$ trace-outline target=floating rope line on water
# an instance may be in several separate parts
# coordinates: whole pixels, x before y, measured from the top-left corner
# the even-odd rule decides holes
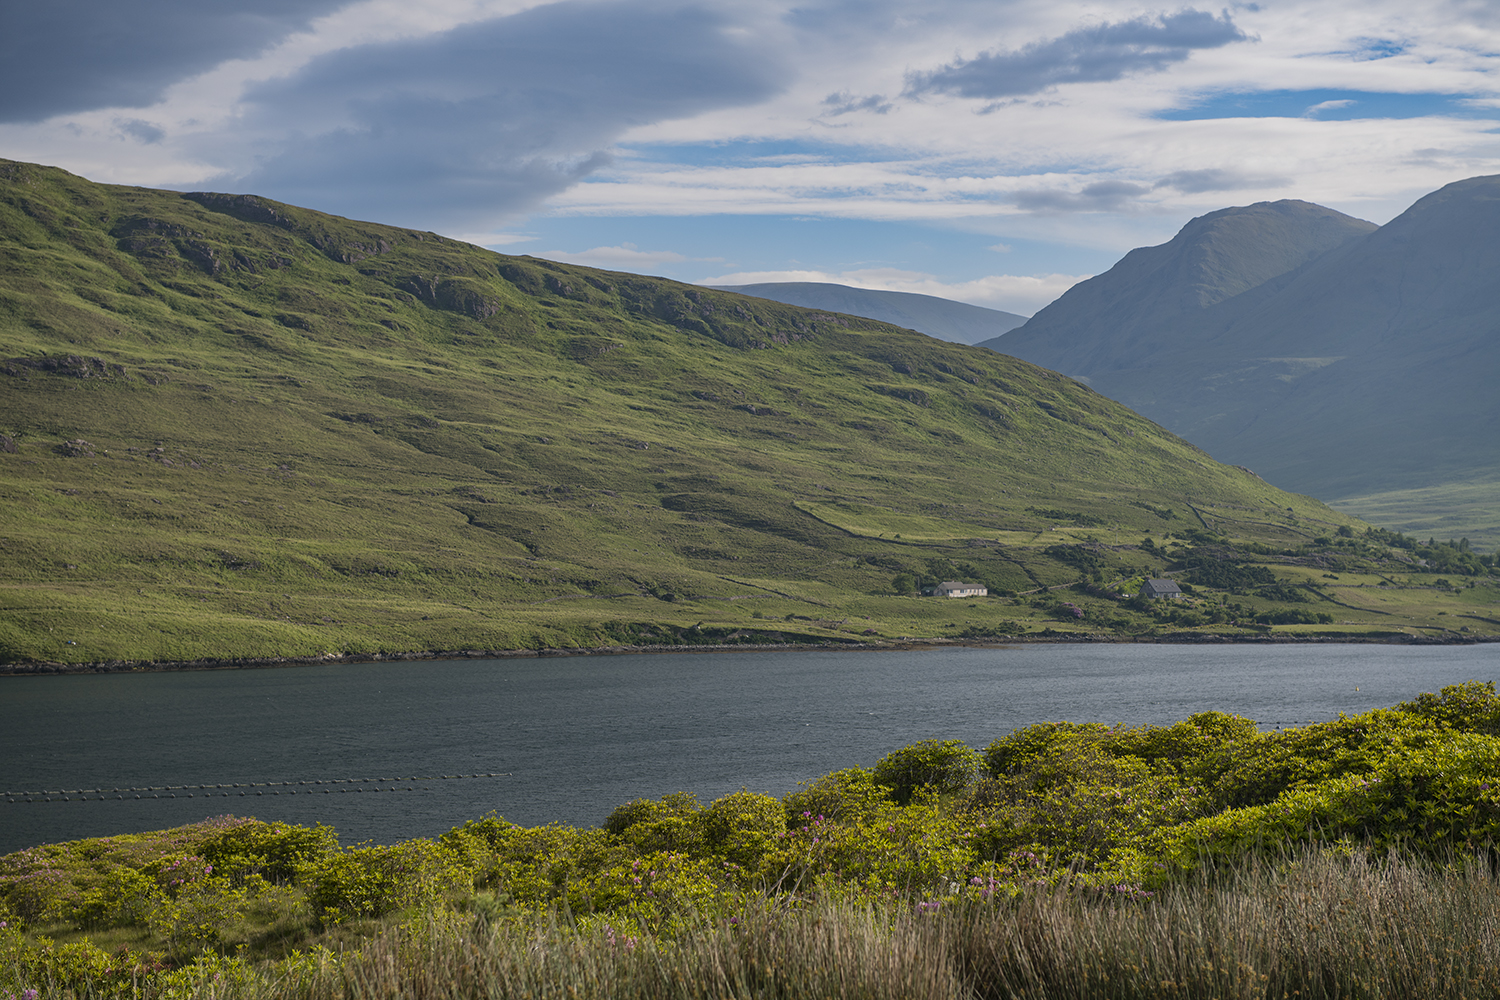
[[[419,790],[414,783],[453,780],[496,778],[513,776],[508,773],[484,773],[401,778],[361,778],[139,787],[28,791],[9,791],[2,793],[6,802],[18,804],[47,802],[170,799],[178,798],[282,795],[412,791]],[[318,788],[306,786],[352,786]]]

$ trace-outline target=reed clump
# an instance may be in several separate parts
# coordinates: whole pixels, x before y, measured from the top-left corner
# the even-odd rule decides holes
[[[1445,864],[1418,862],[1395,852],[1377,859],[1364,852],[1322,851],[1283,861],[1264,860],[1202,874],[1144,899],[1122,899],[1058,889],[1026,894],[993,911],[971,907],[953,922],[948,951],[975,996],[1017,998],[1105,997],[1118,998],[1213,997],[1217,998],[1482,997],[1500,990],[1500,887],[1488,865],[1479,860]]]
[[[466,1000],[477,997],[531,1000],[721,998],[756,1000],[951,998],[955,1000],[1146,998],[1480,998],[1500,994],[1500,883],[1484,858],[1439,863],[1354,851],[1325,850],[1211,870],[1151,896],[1054,885],[1008,897],[941,905],[764,901],[748,905],[736,916],[699,922],[668,938],[634,937],[615,924],[572,920],[556,912],[543,922],[492,921],[448,911],[405,922],[345,955],[297,956],[235,981],[209,969],[193,981],[179,979],[170,995],[217,1000]]]

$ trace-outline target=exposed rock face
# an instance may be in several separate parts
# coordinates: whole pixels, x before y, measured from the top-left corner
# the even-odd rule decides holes
[[[123,365],[108,363],[97,357],[85,357],[74,355],[11,358],[0,363],[0,372],[13,376],[23,376],[31,372],[39,372],[83,379],[96,378],[126,377],[126,371]]]
[[[297,224],[286,214],[277,210],[271,203],[252,195],[240,195],[205,192],[192,192],[184,196],[213,210],[225,213],[246,221],[274,225],[290,230]]]
[[[207,192],[192,192],[183,196],[210,209],[249,222],[273,225],[292,232],[321,251],[330,259],[340,263],[353,264],[373,256],[389,253],[393,247],[386,239],[377,235],[358,240],[334,237],[325,228],[300,221],[294,209],[255,196]],[[407,234],[421,240],[418,234]]]
[[[65,457],[95,457],[94,446],[88,441],[81,439],[76,439],[63,442],[56,446],[54,450]]]
[[[119,248],[145,262],[165,263],[169,266],[174,257],[184,260],[211,275],[217,275],[222,271],[242,270],[257,273],[263,269],[276,269],[290,265],[290,261],[272,254],[259,261],[243,252],[214,244],[205,234],[171,222],[144,216],[133,216],[118,223],[111,232],[117,239]]]

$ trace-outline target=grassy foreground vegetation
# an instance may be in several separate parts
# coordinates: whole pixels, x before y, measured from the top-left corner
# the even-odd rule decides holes
[[[70,997],[1075,997],[1480,997],[1500,992],[1500,891],[1494,847],[1500,836],[1500,699],[1492,683],[1466,683],[1391,708],[1297,729],[1261,733],[1250,720],[1208,712],[1164,728],[1039,723],[979,749],[933,739],[813,781],[781,800],[744,791],[703,806],[685,794],[623,804],[597,829],[521,828],[490,815],[434,839],[340,848],[332,830],[221,817],[178,829],[36,847],[0,859],[0,996]]]
[[[53,168],[0,160],[0,664],[108,664],[451,651],[745,643],[869,643],[1047,634],[1288,633],[1393,637],[1500,635],[1492,553],[1473,552],[1456,597],[1413,554],[1384,543],[1356,553],[1319,542],[1368,527],[1312,499],[1283,493],[1069,379],[984,349],[948,344],[880,323],[644,277],[497,254],[435,235],[353,221],[247,196],[166,192],[95,184]],[[1193,542],[1192,531],[1210,534],[1226,558],[1274,564],[1279,579],[1348,571],[1387,579],[1383,590],[1346,586],[1306,616],[1301,602],[1201,587],[1206,598],[1234,595],[1242,610],[1154,611],[1126,606],[1129,581],[1169,569],[1157,542]],[[914,585],[932,577],[983,581],[996,597],[976,602],[920,600]]]

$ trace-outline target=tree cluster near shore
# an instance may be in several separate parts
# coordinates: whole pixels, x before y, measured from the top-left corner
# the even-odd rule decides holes
[[[491,964],[522,940],[629,966],[636,952],[676,957],[794,930],[815,947],[814,916],[873,941],[939,934],[945,995],[962,995],[977,959],[960,943],[982,939],[996,976],[1023,943],[996,944],[1017,913],[1048,913],[1072,927],[1122,921],[1152,926],[1164,905],[1212,910],[1225,893],[1305,907],[1309,929],[1330,918],[1313,905],[1345,871],[1368,881],[1367,896],[1432,889],[1438,910],[1478,906],[1500,927],[1491,867],[1500,830],[1500,698],[1492,683],[1469,682],[1386,709],[1286,731],[1260,732],[1252,721],[1209,711],[1170,726],[1129,728],[1042,722],[979,748],[933,739],[813,781],[781,799],[744,790],[705,805],[686,793],[622,804],[596,829],[515,826],[494,815],[468,822],[435,839],[341,847],[333,831],[224,816],[172,830],[39,846],[0,859],[0,991],[45,990],[51,996],[278,995],[287,982],[321,983],[314,996],[401,995],[353,987],[388,960],[419,976],[421,962],[487,949]],[[1468,969],[1433,996],[1460,996],[1478,983],[1500,984],[1500,962],[1462,942]],[[1355,935],[1394,933],[1387,914],[1344,929]],[[1264,940],[1256,962],[1285,962],[1286,941]],[[1314,869],[1320,889],[1290,888]],[[1280,968],[1285,983],[1311,971]],[[1338,975],[1374,974],[1345,963]],[[1366,995],[1403,995],[1392,985]],[[1203,948],[1239,948],[1217,939]]]

